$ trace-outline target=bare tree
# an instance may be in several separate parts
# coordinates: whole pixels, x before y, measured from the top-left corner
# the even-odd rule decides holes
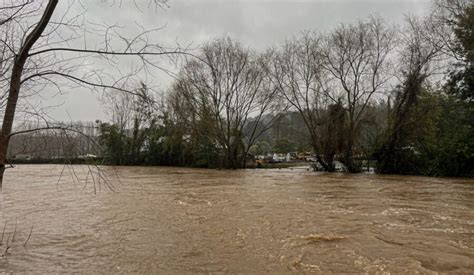
[[[258,136],[267,129],[269,125],[263,125],[263,116],[273,110],[276,90],[268,79],[267,57],[255,53],[229,38],[224,38],[210,43],[204,46],[199,60],[192,60],[185,65],[182,71],[183,82],[181,81],[180,90],[196,114],[202,118],[206,115],[210,114],[214,123],[212,132],[217,143],[222,149],[225,168],[238,168],[244,165],[246,155]],[[246,127],[252,118],[252,127]]]
[[[117,93],[113,91],[108,91],[104,93],[102,102],[113,124],[112,126],[118,129],[118,135],[123,138],[122,143],[127,148],[106,148],[112,150],[114,155],[118,151],[122,151],[124,154],[116,154],[121,156],[120,161],[116,160],[115,164],[121,164],[125,163],[125,157],[128,163],[136,164],[140,162],[140,153],[144,146],[150,131],[155,127],[158,120],[158,107],[153,93],[144,83],[140,83],[141,88],[136,90],[137,96],[127,93]],[[100,127],[104,130],[110,125],[101,123]]]
[[[334,171],[333,161],[336,154],[342,153],[341,161],[345,164],[349,171],[354,171],[358,170],[353,160],[354,150],[357,144],[361,123],[364,119],[365,111],[376,94],[381,92],[390,79],[389,68],[389,56],[394,47],[394,31],[386,27],[380,19],[372,18],[369,20],[350,25],[342,25],[328,34],[324,35],[305,33],[297,40],[288,42],[275,60],[274,73],[274,80],[285,99],[301,114],[310,133],[311,141],[319,163],[328,171]]]
[[[276,54],[273,60],[272,73],[272,79],[280,94],[292,107],[298,111],[308,129],[312,146],[317,156],[317,160],[323,167],[327,171],[334,171],[333,159],[336,152],[334,147],[327,146],[330,138],[324,136],[324,130],[329,130],[330,125],[330,121],[326,116],[326,112],[329,106],[338,102],[332,93],[327,72],[323,71],[323,56],[320,54],[322,50],[321,45],[321,39],[318,35],[305,32],[300,38],[287,42],[281,51]]]
[[[371,18],[366,21],[361,21],[356,24],[342,25],[326,36],[324,43],[322,54],[324,58],[323,67],[331,75],[337,97],[342,99],[347,115],[345,138],[345,151],[341,160],[349,171],[357,172],[359,168],[353,159],[360,130],[360,124],[367,108],[376,94],[382,92],[384,87],[391,78],[390,70],[390,55],[395,46],[395,31],[385,25],[381,19]]]
[[[134,129],[138,123],[138,128],[143,127],[150,127],[150,126],[156,118],[158,107],[154,92],[148,88],[146,84],[142,82],[137,89],[129,89],[135,91],[138,95],[138,96],[128,93],[121,93],[117,94],[115,91],[111,90],[104,92],[102,98],[102,104],[110,121],[114,124],[119,126],[120,130]]]
[[[141,73],[148,73],[151,68],[162,69],[153,58],[185,52],[178,47],[172,48],[166,48],[157,43],[151,42],[151,34],[160,29],[148,30],[141,28],[137,35],[127,36],[122,33],[120,27],[116,25],[93,25],[94,31],[104,41],[93,45],[88,45],[86,36],[92,33],[86,25],[84,14],[88,11],[74,13],[73,6],[79,3],[74,1],[58,2],[58,0],[40,1],[20,0],[22,1],[3,0],[0,6],[0,73],[0,87],[5,91],[1,95],[1,113],[3,117],[2,128],[0,134],[0,184],[3,180],[9,142],[19,104],[19,100],[33,94],[54,88],[59,92],[63,92],[65,87],[81,87],[93,89],[109,89],[141,96],[136,91],[128,89],[126,83]],[[96,70],[90,67],[93,61],[119,68],[119,63],[125,59],[129,62],[132,57],[140,62],[130,66],[130,71],[125,73],[118,70],[114,72],[106,72],[98,65]],[[166,1],[152,0],[147,4],[156,7],[161,7]],[[110,4],[123,4],[112,0]],[[83,46],[73,47],[81,41]],[[134,2],[136,6],[140,6],[139,2]]]

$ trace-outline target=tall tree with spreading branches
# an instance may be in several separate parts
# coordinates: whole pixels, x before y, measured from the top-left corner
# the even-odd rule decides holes
[[[10,138],[15,134],[14,129],[15,117],[18,113],[23,99],[46,90],[57,89],[60,93],[66,88],[79,87],[91,89],[105,89],[140,96],[137,90],[126,88],[131,86],[128,82],[135,81],[142,74],[148,74],[152,68],[162,69],[155,57],[170,56],[186,52],[179,47],[167,48],[152,40],[152,36],[158,29],[148,30],[139,25],[139,33],[128,37],[118,25],[109,25],[91,24],[85,19],[88,11],[82,5],[81,1],[65,1],[53,0],[43,1],[21,0],[2,0],[0,8],[0,85],[2,92],[0,96],[0,114],[3,118],[0,136],[0,186],[1,186],[7,162],[7,154]],[[103,70],[103,64],[118,68],[121,62],[128,62],[129,72]],[[150,0],[144,5],[156,7],[166,7],[166,0]],[[94,39],[103,40],[92,45],[88,44],[88,37],[95,35]],[[104,1],[112,5],[123,5],[122,1]],[[133,0],[133,5],[138,8],[144,4]],[[83,11],[77,11],[82,7]]]

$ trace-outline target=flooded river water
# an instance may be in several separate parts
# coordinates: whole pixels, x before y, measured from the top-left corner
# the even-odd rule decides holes
[[[114,192],[96,175],[95,186],[90,177],[85,185],[88,166],[69,167],[47,165],[21,166],[7,170],[4,187],[0,194],[1,203],[0,226],[2,243],[0,247],[0,271],[44,273],[59,272],[106,273],[289,273],[423,273],[474,273],[474,179],[442,179],[404,176],[354,175],[315,173],[301,169],[226,171],[172,168],[131,167],[114,169],[120,177],[120,181],[111,175],[107,176]],[[103,168],[110,174],[112,168]]]

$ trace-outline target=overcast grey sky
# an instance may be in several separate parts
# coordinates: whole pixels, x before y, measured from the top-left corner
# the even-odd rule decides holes
[[[111,7],[103,1],[83,1],[88,11],[86,16],[87,20],[99,23],[117,23],[125,27],[137,22],[148,28],[167,26],[157,34],[156,41],[160,41],[165,45],[173,45],[177,42],[183,45],[191,43],[197,48],[200,44],[214,38],[227,35],[239,40],[246,45],[260,50],[270,46],[278,46],[287,39],[304,30],[326,31],[343,22],[352,22],[372,14],[382,16],[388,23],[401,24],[405,15],[410,14],[420,15],[428,11],[430,6],[430,0],[313,0],[193,0],[169,0],[169,8],[157,11],[150,9],[137,10],[128,0],[120,7]],[[106,118],[98,101],[98,94],[85,91],[72,91],[47,102],[51,104],[65,103],[50,113],[55,119],[91,120],[102,119]],[[161,76],[153,80],[153,84],[165,90],[171,79]]]

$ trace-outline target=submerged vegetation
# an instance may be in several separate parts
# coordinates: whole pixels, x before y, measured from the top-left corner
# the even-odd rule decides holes
[[[143,164],[233,168],[244,168],[253,156],[272,152],[283,153],[312,150],[318,163],[327,171],[335,171],[334,161],[339,161],[351,172],[361,172],[363,162],[372,159],[379,173],[419,174],[437,176],[472,176],[474,164],[473,93],[473,38],[472,25],[474,14],[472,5],[445,6],[438,2],[435,10],[426,18],[408,18],[404,27],[399,29],[388,25],[378,18],[370,18],[354,24],[343,25],[325,34],[306,32],[277,49],[257,52],[228,37],[211,41],[203,47],[197,58],[185,62],[178,77],[166,97],[158,101],[143,84],[140,97],[125,95],[112,97],[106,100],[113,122],[100,125],[100,140],[105,149],[105,161],[117,165]]]
[[[473,35],[474,7],[471,1],[438,1],[434,2],[432,11],[424,17],[407,17],[404,26],[388,25],[382,18],[370,17],[351,24],[343,24],[325,33],[306,31],[288,40],[282,45],[262,51],[252,49],[229,37],[212,40],[192,54],[180,49],[170,52],[138,35],[126,45],[125,53],[106,47],[104,51],[61,48],[40,51],[32,55],[27,53],[33,45],[23,45],[21,58],[12,55],[3,59],[7,74],[2,79],[10,89],[2,102],[8,105],[0,138],[0,183],[6,164],[13,162],[10,141],[16,146],[34,147],[23,136],[35,136],[38,132],[54,130],[74,136],[73,142],[67,141],[60,150],[50,148],[47,157],[51,160],[76,158],[79,163],[89,160],[114,165],[162,165],[236,169],[250,167],[269,167],[252,161],[270,153],[293,155],[300,153],[317,163],[313,166],[331,172],[341,169],[354,173],[373,167],[378,173],[418,174],[436,176],[474,176],[474,131],[473,126],[474,54]],[[52,75],[66,78],[82,85],[104,89],[103,104],[110,118],[108,122],[99,121],[83,129],[92,129],[92,135],[63,124],[23,130],[11,131],[20,85],[37,76],[59,88]],[[64,72],[42,72],[42,67],[25,61],[47,51],[62,51],[92,54],[106,59],[124,55],[141,59],[144,65],[140,70],[147,71],[147,65],[156,66],[150,56],[170,55],[187,56],[177,62],[179,70],[169,90],[159,95],[142,82],[136,89],[125,88],[131,84],[118,80],[107,86],[99,70],[83,77],[95,76],[94,83],[69,74],[82,65],[73,65]],[[58,1],[51,0],[45,11],[46,15],[40,29],[35,29],[34,38],[39,39],[43,31],[49,27],[49,21]],[[22,71],[26,65],[35,73],[21,81]],[[56,144],[64,139],[43,135],[43,139]],[[0,24],[8,27],[16,22],[8,18]],[[101,149],[90,145],[91,141],[100,145]],[[34,7],[29,1],[21,7]],[[19,42],[5,40],[5,45]],[[5,8],[14,11],[16,6]],[[9,75],[16,80],[9,82]]]

